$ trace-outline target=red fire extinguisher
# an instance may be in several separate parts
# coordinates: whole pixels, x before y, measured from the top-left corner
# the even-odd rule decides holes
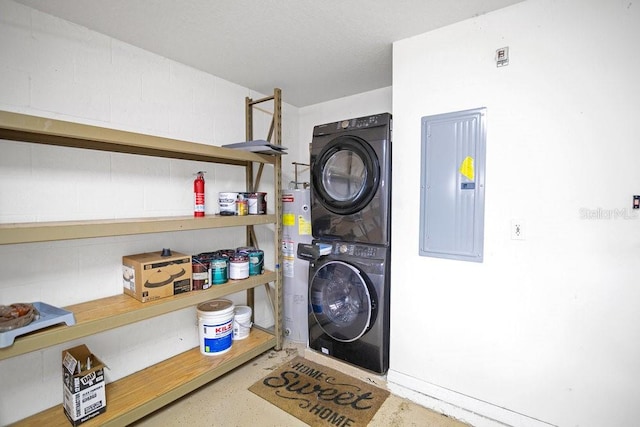
[[[196,178],[194,181],[194,217],[205,217],[205,188],[204,171],[200,171],[196,173]]]

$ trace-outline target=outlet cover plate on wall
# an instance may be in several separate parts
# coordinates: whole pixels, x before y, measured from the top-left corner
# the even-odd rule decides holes
[[[511,240],[525,240],[526,236],[525,234],[526,226],[525,221],[521,219],[511,219]]]

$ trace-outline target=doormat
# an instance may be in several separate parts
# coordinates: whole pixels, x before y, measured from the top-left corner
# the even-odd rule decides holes
[[[326,367],[298,356],[278,368],[268,375],[251,386],[249,390],[276,406],[311,426],[366,426],[389,395],[389,391],[376,387],[331,368]]]

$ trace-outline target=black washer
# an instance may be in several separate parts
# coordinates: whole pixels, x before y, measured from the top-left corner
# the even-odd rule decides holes
[[[320,327],[329,337],[342,342],[351,342],[360,338],[368,331],[375,321],[377,313],[377,295],[367,276],[362,274],[360,270],[351,264],[336,260],[326,260],[316,266],[315,273],[310,281],[310,291],[313,316]]]

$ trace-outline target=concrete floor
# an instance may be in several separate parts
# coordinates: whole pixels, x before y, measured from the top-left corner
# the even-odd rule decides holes
[[[177,426],[219,426],[248,427],[285,426],[289,427],[306,426],[306,424],[252,393],[248,389],[251,385],[288,360],[298,355],[341,371],[367,382],[371,382],[382,388],[387,388],[384,377],[361,370],[308,349],[302,344],[286,342],[282,351],[268,351],[252,361],[166,407],[146,417],[134,425],[138,427]],[[373,418],[368,426],[401,427],[407,426],[426,427],[469,427],[465,424],[432,411],[410,401],[391,394]]]

